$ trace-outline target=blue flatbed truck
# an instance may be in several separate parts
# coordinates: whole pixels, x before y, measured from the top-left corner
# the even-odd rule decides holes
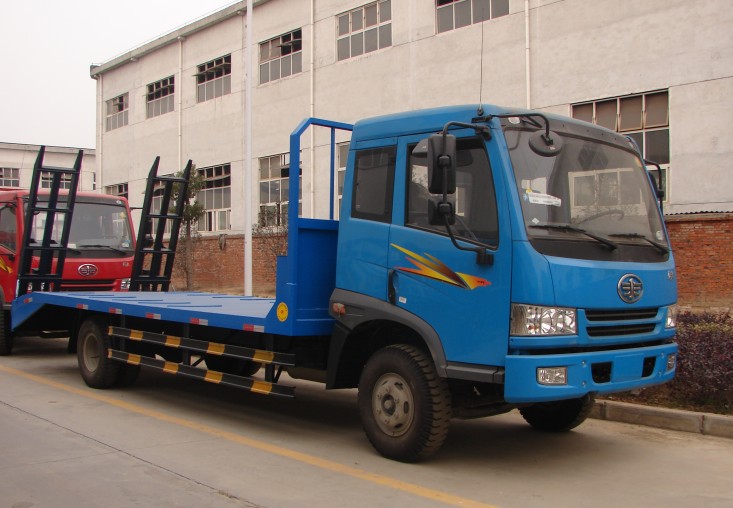
[[[301,218],[296,205],[289,208],[288,255],[278,258],[276,298],[174,292],[82,293],[29,293],[13,302],[13,327],[20,329],[39,319],[74,331],[81,376],[90,387],[104,388],[132,383],[142,366],[271,395],[294,396],[294,388],[281,382],[281,374],[325,383],[327,389],[358,387],[358,406],[365,433],[380,454],[400,461],[419,461],[436,453],[445,439],[451,419],[491,416],[517,408],[532,427],[552,431],[568,431],[586,420],[596,396],[668,382],[675,374],[677,348],[675,334],[676,275],[658,199],[660,192],[631,140],[601,127],[550,114],[485,105],[445,107],[370,118],[351,125],[319,119],[304,120],[290,136],[291,167],[299,167],[300,137],[310,127],[330,129],[331,193],[334,197],[334,153],[337,130],[352,131],[339,220],[334,220],[333,197],[328,219]],[[299,174],[290,172],[289,202],[299,202]]]

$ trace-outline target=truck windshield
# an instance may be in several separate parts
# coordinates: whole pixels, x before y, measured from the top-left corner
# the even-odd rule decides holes
[[[69,255],[77,254],[83,251],[87,252],[91,250],[107,251],[125,254],[133,250],[132,236],[129,224],[129,218],[126,208],[123,204],[92,202],[77,202],[75,205],[68,245],[70,249]],[[41,242],[43,237],[44,225],[43,221],[36,216],[33,223],[32,237],[33,241]],[[64,214],[58,214],[54,226],[52,241],[60,242],[64,219]]]
[[[668,244],[654,194],[645,169],[640,159],[631,149],[552,128],[562,138],[563,148],[556,157],[542,157],[530,149],[529,138],[537,129],[507,123],[503,127],[512,163],[527,233],[534,247],[542,253],[565,257],[630,259],[655,261],[668,254]],[[577,249],[581,241],[584,248]]]

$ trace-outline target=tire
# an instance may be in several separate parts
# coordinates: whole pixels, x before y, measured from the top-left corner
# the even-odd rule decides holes
[[[554,432],[566,432],[578,426],[586,420],[590,413],[594,405],[595,399],[594,395],[589,394],[581,398],[542,403],[535,404],[531,406],[520,408],[520,412],[524,419],[533,427],[539,430]]]
[[[451,416],[451,396],[446,380],[438,377],[431,359],[420,350],[410,345],[394,345],[379,350],[367,361],[359,382],[358,403],[361,420],[367,437],[376,450],[385,457],[404,462],[415,462],[429,458],[439,450],[448,434]]]
[[[4,310],[0,310],[0,356],[7,356],[11,354],[14,343],[14,339],[10,325],[10,311],[2,309]]]
[[[106,328],[100,319],[91,318],[84,321],[79,329],[77,343],[77,352],[78,364],[81,375],[87,385],[93,388],[108,388],[114,385],[118,378],[120,370],[120,364],[109,359],[107,353],[110,347],[110,338],[105,332]]]
[[[244,360],[236,358],[213,355],[207,355],[205,361],[208,369],[229,374],[246,377],[252,376],[258,372],[262,365],[261,363],[249,360]]]

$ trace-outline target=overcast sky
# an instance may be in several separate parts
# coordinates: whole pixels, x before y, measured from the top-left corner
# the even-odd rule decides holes
[[[102,63],[190,22],[236,2],[231,0],[128,0],[117,2],[106,0],[0,0],[0,142],[95,148],[95,106],[96,82],[89,77],[90,65]]]

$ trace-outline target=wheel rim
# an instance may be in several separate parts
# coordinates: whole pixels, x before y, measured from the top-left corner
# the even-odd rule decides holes
[[[386,434],[395,437],[403,436],[410,428],[414,417],[414,400],[413,395],[405,379],[394,373],[388,373],[381,376],[376,383],[372,396],[372,408],[375,420],[382,431]]]
[[[82,350],[83,354],[82,356],[86,369],[91,372],[95,372],[99,366],[100,358],[100,354],[98,350],[97,343],[93,336],[89,335],[83,339]]]

